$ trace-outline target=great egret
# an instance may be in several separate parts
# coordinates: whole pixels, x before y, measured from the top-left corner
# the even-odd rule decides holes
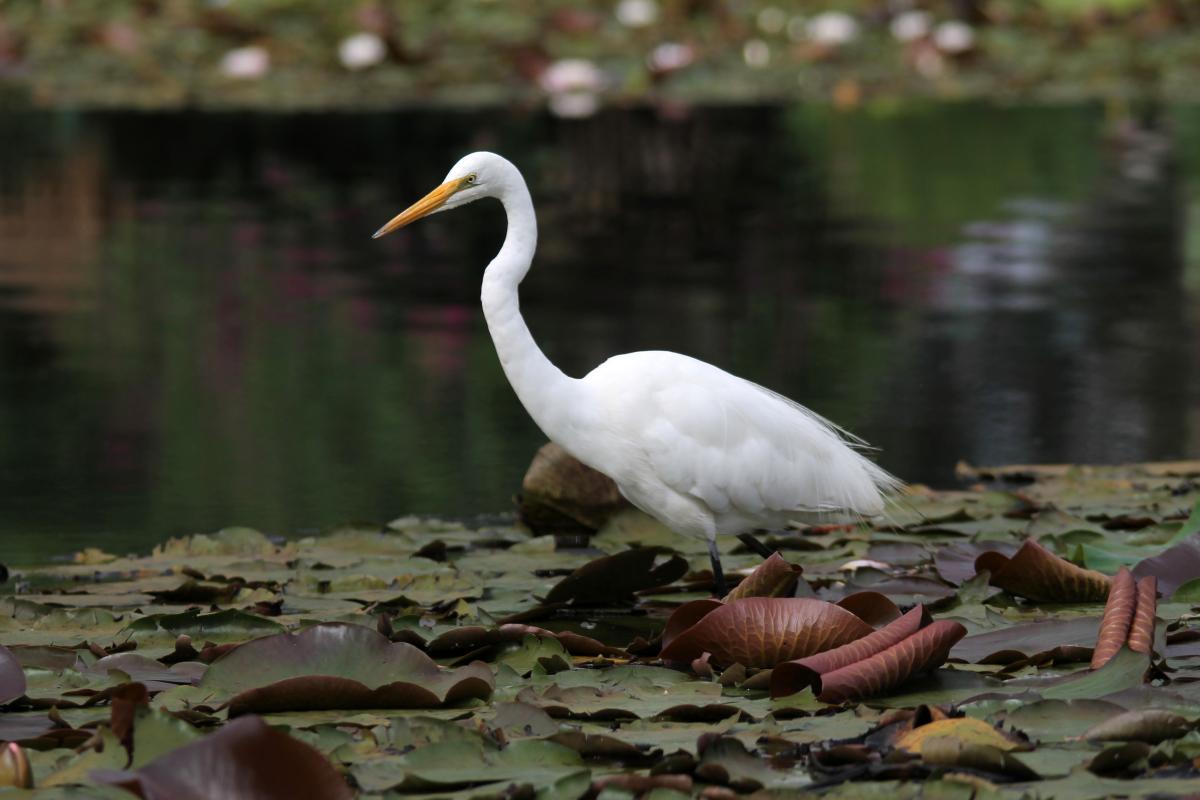
[[[723,594],[724,578],[716,542],[717,534],[739,534],[796,520],[827,519],[832,511],[863,517],[876,516],[884,511],[884,492],[898,488],[899,481],[859,453],[862,441],[789,399],[692,357],[664,351],[636,352],[612,357],[581,379],[569,378],[546,357],[535,342],[519,311],[518,286],[530,268],[537,241],[536,215],[526,183],[515,165],[495,153],[477,152],[460,159],[439,187],[382,226],[373,236],[380,237],[426,216],[488,197],[499,198],[507,213],[508,229],[502,248],[483,273],[481,299],[489,331],[506,375],[528,413],[546,435],[574,457],[613,479],[624,496],[633,504],[677,532],[707,539],[717,591]]]

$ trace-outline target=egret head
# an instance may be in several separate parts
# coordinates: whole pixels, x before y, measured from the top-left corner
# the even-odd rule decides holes
[[[513,165],[501,156],[488,152],[476,152],[463,157],[448,172],[443,183],[380,228],[372,237],[378,238],[431,214],[459,207],[481,198],[498,196],[514,174],[519,175]]]

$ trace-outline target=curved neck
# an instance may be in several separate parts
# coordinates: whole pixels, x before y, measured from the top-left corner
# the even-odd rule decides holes
[[[579,382],[567,376],[548,359],[535,342],[520,313],[518,287],[530,268],[537,241],[537,223],[530,195],[523,181],[517,179],[500,197],[507,213],[508,227],[504,244],[485,271],[482,284],[481,299],[486,321],[504,372],[527,411],[547,436],[570,451],[573,426],[571,417]]]

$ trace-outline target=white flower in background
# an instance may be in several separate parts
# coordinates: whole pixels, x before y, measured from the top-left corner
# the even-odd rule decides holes
[[[975,34],[973,28],[968,24],[961,21],[953,20],[944,22],[938,25],[934,32],[933,40],[936,47],[943,52],[950,54],[958,54],[963,53],[973,48],[975,43]]]
[[[760,11],[757,16],[757,24],[760,30],[768,34],[778,34],[783,30],[788,20],[787,15],[781,8],[774,6],[767,6]]]
[[[270,70],[270,56],[265,48],[256,45],[238,48],[228,51],[222,58],[220,64],[220,71],[227,77],[239,79],[253,79],[260,78]]]
[[[853,16],[840,11],[826,11],[811,18],[806,25],[806,32],[809,39],[819,44],[830,46],[839,46],[848,44],[858,38],[859,32],[859,24]]]
[[[658,19],[658,6],[656,0],[621,0],[616,7],[616,16],[619,22],[627,27],[636,28],[652,25]]]
[[[593,62],[582,59],[562,59],[551,64],[539,77],[539,85],[549,96],[549,108],[556,116],[574,118],[590,116],[598,110],[600,103],[598,94],[606,85],[606,76]]]
[[[360,32],[342,40],[338,48],[339,59],[346,68],[353,70],[361,70],[378,64],[383,61],[386,56],[386,45],[382,38],[375,34],[366,32]]]
[[[932,25],[932,19],[930,13],[919,10],[912,10],[900,13],[893,18],[890,24],[890,31],[893,37],[900,42],[911,42],[929,35]]]
[[[695,61],[695,50],[689,45],[670,42],[665,42],[655,47],[647,59],[648,66],[653,70],[661,72],[668,72],[684,68]]]
[[[549,106],[551,113],[560,118],[583,118],[593,115],[599,108],[600,103],[598,96],[592,93],[580,92],[572,92],[552,95],[549,100]]]
[[[572,91],[598,91],[605,86],[605,75],[593,62],[583,59],[563,59],[553,63],[540,74],[539,81],[542,89],[550,94]]]
[[[743,51],[743,58],[746,64],[753,68],[762,68],[769,64],[771,56],[770,48],[766,42],[760,39],[751,39],[744,44]]]

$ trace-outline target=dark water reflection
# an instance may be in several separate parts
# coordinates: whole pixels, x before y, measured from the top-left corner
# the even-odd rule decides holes
[[[506,153],[525,170],[543,225],[540,253],[523,293],[525,315],[550,356],[578,375],[617,351],[662,348],[691,353],[791,395],[883,447],[882,462],[905,479],[949,484],[955,461],[1143,461],[1200,452],[1200,326],[1197,221],[1197,115],[1179,111],[1157,132],[1107,127],[1100,108],[933,107],[846,114],[803,108],[615,112],[570,124],[520,112],[302,116],[29,114],[0,117],[0,524],[5,560],[24,561],[96,543],[113,550],[143,548],[165,536],[241,523],[288,535],[352,519],[383,520],[409,511],[460,514],[505,509],[540,435],[519,406],[496,363],[477,304],[480,274],[503,235],[498,205],[445,215],[377,243],[367,237],[381,222],[436,183],[465,150],[487,148]]]

